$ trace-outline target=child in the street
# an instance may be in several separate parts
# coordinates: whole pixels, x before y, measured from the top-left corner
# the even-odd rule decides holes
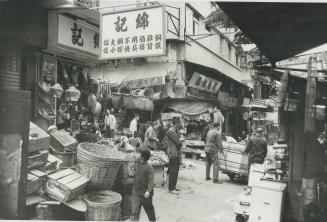
[[[133,191],[132,208],[132,221],[139,221],[139,218],[142,205],[148,217],[149,221],[156,221],[155,210],[152,202],[153,192],[154,178],[154,174],[152,166],[147,162],[150,158],[150,150],[144,147],[138,148],[138,156],[139,162],[136,167],[136,177],[133,186],[132,193]]]

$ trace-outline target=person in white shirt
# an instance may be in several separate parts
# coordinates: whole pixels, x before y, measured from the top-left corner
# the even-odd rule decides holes
[[[139,119],[139,115],[137,114],[135,114],[134,119],[131,121],[129,129],[133,136],[134,137],[136,137],[137,129],[137,124]]]
[[[105,117],[104,122],[104,129],[106,132],[106,136],[110,138],[113,138],[114,136],[114,134],[116,126],[116,119],[114,115],[110,114],[110,112],[107,108]]]

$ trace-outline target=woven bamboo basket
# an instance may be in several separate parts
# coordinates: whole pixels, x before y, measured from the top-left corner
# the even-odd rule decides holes
[[[91,221],[116,221],[119,219],[120,209],[120,204],[122,200],[122,196],[118,193],[107,190],[103,190],[103,191],[92,192],[85,195],[84,199],[87,205],[87,209],[85,217],[86,220]]]
[[[83,175],[91,179],[89,186],[90,189],[111,189],[116,179],[119,169],[124,162],[122,152],[117,151],[110,147],[103,145],[99,144],[87,143],[79,143],[77,151],[77,164],[78,172]]]

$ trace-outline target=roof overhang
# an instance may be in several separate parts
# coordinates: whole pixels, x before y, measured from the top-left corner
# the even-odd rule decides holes
[[[291,57],[302,52],[327,42],[327,36],[323,34],[327,32],[327,3],[262,3],[254,2],[250,3],[232,2],[217,2],[220,7],[228,16],[242,31],[246,35],[256,44],[261,51],[270,61],[273,64],[278,61]]]

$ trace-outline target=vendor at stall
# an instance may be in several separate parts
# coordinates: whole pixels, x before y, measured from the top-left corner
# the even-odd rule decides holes
[[[148,127],[145,133],[144,146],[149,149],[152,150],[156,149],[158,140],[156,136],[156,134],[154,128],[154,122],[148,121],[150,122],[147,122]]]
[[[137,130],[137,125],[139,120],[139,116],[140,115],[136,114],[135,115],[132,121],[131,121],[129,129],[133,136],[136,137],[137,135],[136,136]]]
[[[113,138],[114,136],[115,129],[116,127],[116,120],[115,116],[110,113],[109,108],[108,110],[107,108],[106,113],[104,120],[104,128],[106,136],[106,137]]]

